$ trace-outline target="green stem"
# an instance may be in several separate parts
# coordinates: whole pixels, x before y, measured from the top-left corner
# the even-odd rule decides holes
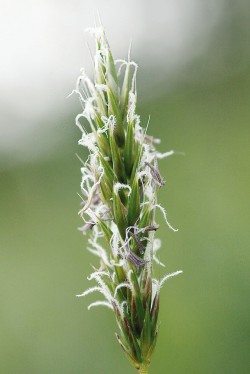
[[[148,374],[148,365],[144,364],[142,364],[139,369],[139,374]]]

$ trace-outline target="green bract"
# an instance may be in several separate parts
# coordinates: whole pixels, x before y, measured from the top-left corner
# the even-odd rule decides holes
[[[102,295],[102,300],[90,304],[89,308],[100,305],[107,306],[114,311],[119,330],[117,338],[121,346],[135,367],[142,373],[146,373],[155,346],[158,333],[159,291],[164,282],[169,278],[180,273],[180,271],[170,274],[159,280],[153,278],[152,268],[153,260],[162,265],[156,257],[156,252],[160,246],[160,240],[155,238],[155,232],[159,227],[155,221],[155,209],[159,208],[169,226],[165,211],[157,202],[157,191],[164,183],[158,168],[157,158],[165,157],[173,153],[159,154],[155,149],[156,140],[148,135],[140,125],[140,119],[136,112],[136,78],[137,66],[133,61],[114,60],[111,53],[104,31],[101,27],[92,30],[96,43],[96,53],[94,59],[94,81],[90,80],[83,70],[77,82],[76,90],[83,107],[83,112],[76,117],[76,123],[83,134],[79,143],[89,149],[89,156],[82,170],[81,191],[85,201],[79,213],[86,224],[81,229],[83,233],[91,229],[88,250],[98,257],[100,261],[99,268],[90,275],[89,280],[95,280],[97,284],[84,292],[81,296],[97,291]],[[87,131],[83,126],[80,118],[85,118],[88,124]]]

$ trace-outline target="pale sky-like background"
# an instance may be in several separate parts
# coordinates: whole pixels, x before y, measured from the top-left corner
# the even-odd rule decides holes
[[[203,53],[209,43],[212,34],[220,20],[224,3],[223,0],[202,1],[198,0],[121,1],[53,0],[1,0],[0,25],[0,122],[1,130],[0,143],[1,153],[10,155],[19,160],[31,157],[37,153],[41,154],[55,145],[57,137],[43,138],[41,128],[53,128],[53,122],[69,114],[76,103],[76,98],[65,99],[74,86],[81,67],[85,67],[91,74],[91,61],[87,44],[93,47],[91,37],[84,32],[87,27],[93,26],[99,12],[116,59],[126,57],[129,43],[133,42],[132,57],[140,64],[140,73],[147,77],[141,86],[144,96],[150,97],[152,90],[162,90],[162,83],[169,79],[169,84],[188,61]],[[35,145],[33,140],[36,134],[38,138]],[[63,135],[58,133],[58,138]]]

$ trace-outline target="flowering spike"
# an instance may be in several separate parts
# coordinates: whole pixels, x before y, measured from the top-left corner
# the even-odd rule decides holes
[[[165,183],[159,171],[157,159],[170,156],[174,152],[158,153],[154,147],[159,141],[146,133],[140,123],[140,118],[136,113],[137,94],[136,89],[136,79],[137,65],[132,61],[114,60],[105,34],[101,26],[89,31],[95,36],[96,52],[94,59],[94,78],[92,82],[82,69],[75,91],[79,97],[84,110],[76,118],[76,124],[83,134],[79,144],[88,148],[89,152],[88,160],[81,169],[82,173],[81,191],[83,195],[80,215],[86,224],[80,229],[83,233],[90,232],[87,249],[99,259],[100,265],[87,279],[97,283],[78,296],[86,296],[97,291],[105,298],[89,304],[88,310],[96,306],[105,306],[113,310],[121,335],[116,335],[119,343],[136,369],[141,373],[147,373],[158,334],[159,292],[166,280],[180,273],[180,271],[169,274],[158,280],[152,278],[153,261],[161,263],[155,254],[160,247],[160,240],[155,238],[156,231],[159,227],[155,221],[155,212],[158,207],[170,228],[176,231],[168,222],[165,210],[157,201],[157,192]],[[87,133],[80,121],[83,116],[89,123],[91,132]],[[125,69],[121,87],[118,78],[124,66]]]

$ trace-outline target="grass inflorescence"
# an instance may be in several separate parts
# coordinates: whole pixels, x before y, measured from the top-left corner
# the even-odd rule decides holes
[[[157,201],[157,192],[165,183],[158,168],[158,159],[172,155],[173,151],[162,153],[157,152],[155,146],[160,141],[146,134],[146,130],[140,125],[140,118],[136,113],[136,103],[137,99],[136,82],[137,64],[130,60],[130,52],[127,60],[114,60],[106,37],[102,27],[89,30],[95,37],[96,51],[94,58],[94,77],[92,81],[82,69],[75,91],[79,96],[83,111],[76,118],[76,123],[82,133],[79,143],[89,149],[89,155],[82,168],[81,192],[84,200],[80,210],[80,214],[85,223],[81,230],[84,234],[90,232],[87,249],[99,258],[99,266],[87,279],[96,281],[95,285],[78,296],[85,296],[93,292],[99,292],[102,298],[89,305],[89,309],[95,306],[105,306],[113,310],[119,329],[116,335],[118,341],[132,363],[142,373],[147,373],[158,335],[159,291],[165,281],[182,272],[179,271],[169,274],[158,280],[153,277],[152,266],[154,261],[161,265],[156,253],[160,246],[160,240],[154,238],[159,226],[155,220],[155,210],[159,209],[170,229],[175,230],[168,222],[165,210]],[[81,119],[86,119],[89,125],[89,131],[84,128]]]

